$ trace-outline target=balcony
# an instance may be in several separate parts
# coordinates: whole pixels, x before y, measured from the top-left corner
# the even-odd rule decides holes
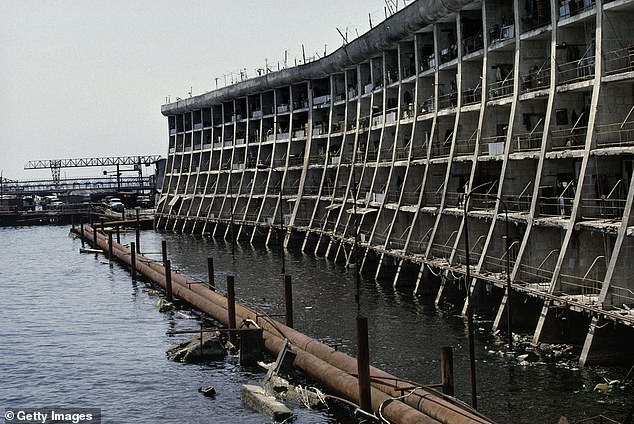
[[[489,100],[494,100],[505,97],[510,96],[513,92],[513,85],[514,79],[511,71],[503,80],[492,83],[489,86]]]
[[[529,72],[521,77],[522,85],[521,89],[523,94],[524,93],[532,92],[547,88],[550,86],[550,68],[549,63],[550,62],[546,61],[539,67],[536,66],[530,69]]]
[[[621,73],[634,71],[634,45],[631,45],[625,48],[614,50],[604,53],[604,58],[603,65],[605,68],[606,75],[612,75]]]
[[[560,0],[559,13],[560,19],[565,19],[574,16],[592,8],[595,3],[595,0]]]
[[[536,151],[540,150],[543,135],[543,131],[532,131],[528,133],[523,133],[515,134],[511,142],[511,148],[513,153],[519,152],[523,152]]]
[[[569,129],[554,130],[551,134],[551,146],[552,150],[580,149],[584,148],[587,131],[587,126],[576,126],[576,125]]]
[[[496,156],[504,154],[505,142],[506,136],[494,136],[492,137],[483,137],[480,141],[480,155]]]
[[[562,218],[570,218],[575,195],[575,181],[573,180],[568,182],[559,182],[556,187],[540,187],[540,192],[538,202],[539,214],[543,216],[558,216]]]
[[[489,28],[489,36],[490,44],[500,43],[504,41],[509,40],[515,37],[515,28],[514,24],[507,25],[501,26],[497,24]]]
[[[481,85],[481,81],[473,88],[469,88],[462,91],[462,101],[464,106],[468,105],[477,104],[481,102],[482,96]]]
[[[457,106],[458,99],[456,91],[452,89],[451,93],[440,95],[439,98],[439,109],[443,109],[455,107]]]
[[[474,154],[475,150],[476,138],[478,132],[477,128],[470,136],[469,138],[465,139],[459,139],[455,141],[455,155],[459,156],[460,155],[470,155]]]
[[[545,26],[551,23],[550,16],[550,1],[540,1],[533,10],[527,10],[528,13],[521,18],[523,25],[523,31],[526,32]],[[530,5],[532,3],[526,3]]]
[[[594,50],[594,46],[589,46],[582,58],[561,64],[558,64],[559,82],[561,84],[577,83],[588,80],[594,77],[595,73],[595,57],[589,53]]]
[[[463,45],[464,54],[469,54],[477,51],[483,49],[483,35],[481,31],[475,35],[467,37],[462,41]]]
[[[522,191],[517,195],[512,194],[510,195],[503,195],[502,199],[504,203],[508,209],[508,212],[516,212],[525,213],[529,212],[532,201],[532,196],[529,190],[532,182],[529,182]]]
[[[634,121],[626,121],[631,117],[634,110],[633,106],[623,122],[598,125],[596,128],[596,145],[601,148],[610,147],[617,147],[634,146]]]

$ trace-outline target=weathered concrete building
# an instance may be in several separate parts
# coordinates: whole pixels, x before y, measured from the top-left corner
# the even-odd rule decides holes
[[[276,233],[284,232],[284,242],[338,261],[354,261],[356,246],[363,270],[419,293],[435,293],[440,304],[446,297],[464,298],[467,256],[471,266],[470,297],[476,310],[494,309],[496,328],[506,329],[507,283],[511,283],[513,330],[534,333],[534,341],[572,342],[583,346],[581,363],[630,358],[634,341],[634,264],[633,180],[634,148],[634,6],[633,0],[417,0],[364,35],[318,61],[268,74],[162,107],[169,124],[169,156],[157,222],[157,228],[256,242],[274,242]]]

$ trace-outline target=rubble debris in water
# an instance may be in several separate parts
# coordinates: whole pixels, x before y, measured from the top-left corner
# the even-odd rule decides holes
[[[210,386],[206,387],[201,387],[197,390],[205,396],[208,397],[215,397],[216,393],[215,387],[213,386]]]
[[[605,382],[596,384],[593,390],[593,391],[598,392],[607,392],[611,390],[612,388],[621,386],[621,381],[619,380],[608,380],[604,378]]]
[[[276,421],[284,421],[293,416],[292,411],[282,403],[276,400],[275,397],[266,394],[264,388],[252,385],[243,385],[241,391],[241,398],[247,406],[264,414]]]
[[[273,374],[268,380],[264,382],[264,389],[266,394],[274,396],[278,399],[291,402],[298,405],[303,405],[310,409],[321,409],[326,408],[325,397],[318,389],[309,387],[304,387],[300,385],[296,385],[281,377]]]
[[[171,311],[175,309],[175,305],[172,303],[162,298],[157,301],[156,306],[159,311],[160,312],[164,312]]]
[[[198,363],[213,360],[223,359],[226,355],[226,350],[221,341],[219,336],[219,332],[202,332],[202,342],[200,334],[187,341],[182,343],[175,347],[167,351],[168,358],[174,361],[190,363]]]

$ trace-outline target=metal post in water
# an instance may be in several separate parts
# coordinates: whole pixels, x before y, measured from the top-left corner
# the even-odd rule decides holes
[[[130,244],[131,264],[130,263],[131,268],[131,272],[132,280],[136,282],[136,259],[135,242],[131,242]]]
[[[453,361],[453,351],[452,347],[442,347],[441,350],[440,361],[441,369],[442,387],[443,393],[450,396],[454,396],[454,384]]]
[[[208,274],[208,282],[210,290],[215,291],[215,286],[214,267],[213,258],[208,256],[207,260]]]
[[[467,318],[468,345],[470,369],[471,401],[471,405],[473,409],[477,410],[476,364],[475,359],[473,310],[470,285],[471,287],[470,262],[470,247],[468,239],[469,234],[468,225],[468,220],[467,207],[469,198],[475,189],[472,189],[465,197],[463,207],[464,233],[465,255],[466,268],[465,283],[467,294],[467,312],[466,310]]]
[[[109,261],[112,261],[113,259],[113,236],[111,232],[108,232],[108,255]]]
[[[116,225],[116,240],[119,245],[121,243],[120,234],[120,226],[118,225]]]
[[[137,253],[141,253],[140,246],[140,225],[139,210],[138,208],[135,210],[136,214],[136,238],[136,243]]]
[[[125,220],[125,208],[123,208],[121,212],[121,218],[124,222]]]
[[[168,302],[173,300],[172,291],[172,283],[171,266],[171,262],[172,261],[168,260],[165,263],[165,268],[166,286],[167,298]]]
[[[164,265],[167,261],[168,260],[167,255],[167,245],[166,240],[162,240],[161,243],[161,247],[162,259]]]
[[[294,324],[293,315],[293,307],[292,288],[291,275],[284,275],[285,300],[285,310],[286,326],[293,328]]]
[[[235,328],[236,330],[235,305],[235,297],[234,276],[228,274],[227,279],[227,299],[228,303],[227,307],[228,315],[228,327],[230,331],[230,340],[233,345],[236,341]]]
[[[95,226],[93,226],[93,248],[98,248],[97,239],[97,227]]]
[[[370,378],[370,365],[369,354],[368,331],[368,324],[367,317],[357,316],[356,320],[357,340],[357,364],[358,374],[359,396],[359,405],[362,410],[369,413],[372,413]]]

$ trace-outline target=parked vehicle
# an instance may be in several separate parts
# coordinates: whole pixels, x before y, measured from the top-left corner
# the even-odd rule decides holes
[[[125,206],[121,201],[119,198],[111,198],[108,204],[108,206],[112,211],[116,212],[120,212],[124,211],[125,207]]]

